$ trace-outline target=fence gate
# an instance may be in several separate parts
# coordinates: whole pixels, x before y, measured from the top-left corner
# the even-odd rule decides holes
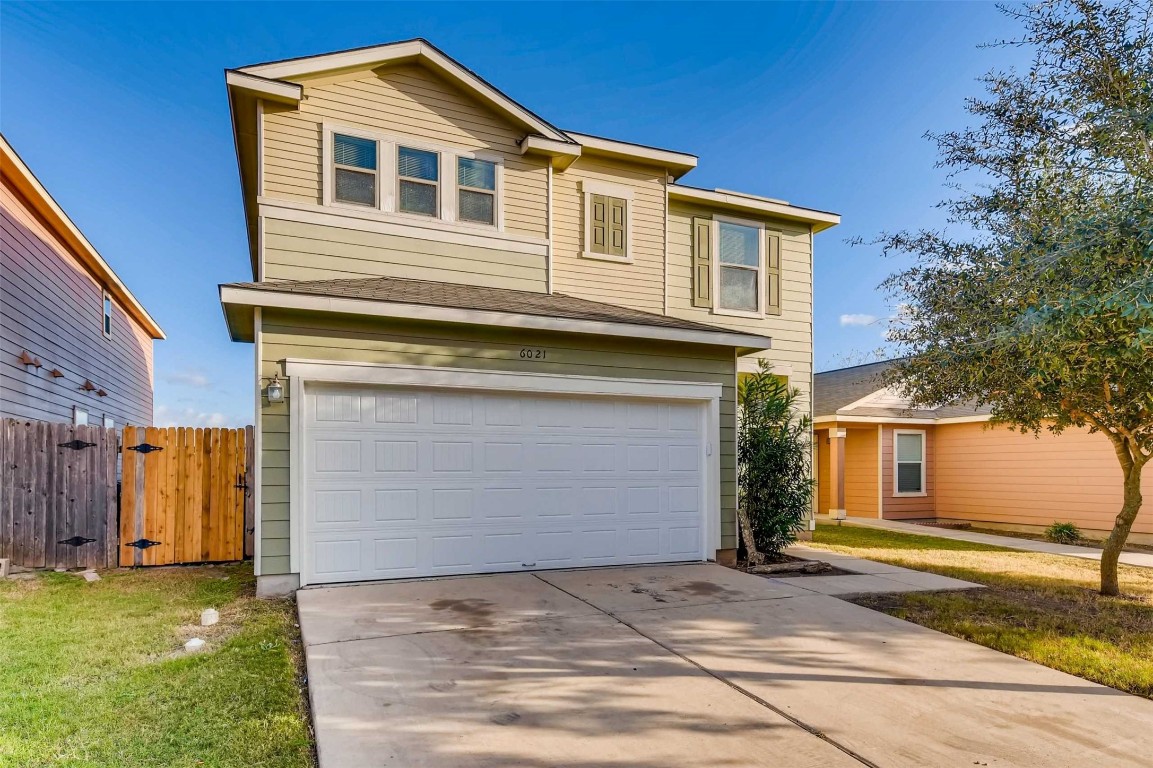
[[[115,567],[118,560],[117,533],[117,436],[115,430],[101,427],[4,418],[0,420],[0,558],[10,558],[13,564],[26,567],[72,568],[79,567]]]
[[[123,446],[119,562],[121,566],[154,565],[239,560],[251,552],[252,493],[248,487],[252,462],[252,428],[238,429],[204,428],[159,428],[126,426],[123,433]]]

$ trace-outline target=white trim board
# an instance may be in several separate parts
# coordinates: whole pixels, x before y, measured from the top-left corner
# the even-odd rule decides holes
[[[707,503],[703,512],[702,560],[720,548],[720,401],[724,387],[718,383],[651,380],[482,370],[349,362],[322,361],[290,358],[283,361],[290,392],[290,548],[290,571],[303,577],[307,572],[303,546],[305,519],[302,505],[305,498],[304,474],[306,443],[304,426],[306,384],[350,384],[505,391],[584,396],[628,397],[698,401],[704,405],[705,441],[704,471]]]
[[[225,285],[220,287],[220,301],[225,305],[294,309],[391,318],[522,328],[540,330],[730,346],[759,351],[770,349],[772,341],[769,337],[719,330],[707,331],[617,322],[561,318],[548,316],[465,309],[327,296],[236,287]]]
[[[670,199],[679,199],[771,215],[785,219],[810,224],[813,232],[819,232],[839,224],[842,218],[838,214],[803,208],[762,198],[754,197],[736,193],[702,189],[674,184],[668,186]]]
[[[825,424],[841,422],[846,423],[875,424],[943,425],[954,424],[988,422],[993,418],[990,414],[957,417],[931,418],[891,417],[887,416],[859,416],[843,415],[821,416],[814,418],[814,424]]]

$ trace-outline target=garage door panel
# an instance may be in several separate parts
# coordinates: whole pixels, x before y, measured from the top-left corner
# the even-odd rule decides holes
[[[696,404],[656,401],[333,387],[311,391],[306,394],[306,576],[308,583],[699,559],[702,553],[703,467],[702,409]]]

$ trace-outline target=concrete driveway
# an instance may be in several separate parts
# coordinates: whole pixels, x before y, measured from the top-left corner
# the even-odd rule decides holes
[[[797,587],[801,580],[765,580],[708,563],[472,577],[301,590],[298,597],[321,768],[417,767],[716,768],[720,766],[911,766],[1140,766],[1146,766],[1153,749],[1153,703]]]

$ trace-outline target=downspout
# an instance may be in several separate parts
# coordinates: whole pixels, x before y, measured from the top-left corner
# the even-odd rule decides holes
[[[664,265],[663,280],[663,314],[669,315],[669,296],[668,285],[669,263],[669,252],[668,248],[669,238],[669,199],[668,190],[669,174],[667,168],[664,171],[663,181],[664,195],[664,221],[663,244]]]
[[[553,167],[551,161],[547,165],[546,216],[546,290],[548,294],[553,294],[553,226],[552,222],[553,212]]]

